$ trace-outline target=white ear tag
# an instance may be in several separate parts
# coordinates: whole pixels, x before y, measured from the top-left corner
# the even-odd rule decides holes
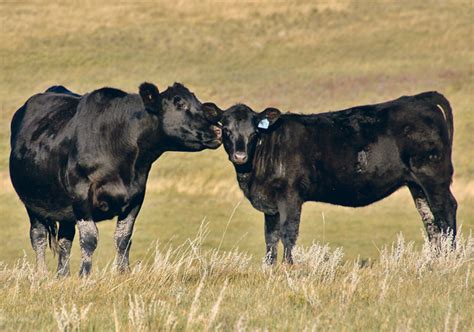
[[[268,129],[270,123],[268,119],[266,118],[265,118],[261,120],[260,121],[258,124],[258,128],[264,129]]]

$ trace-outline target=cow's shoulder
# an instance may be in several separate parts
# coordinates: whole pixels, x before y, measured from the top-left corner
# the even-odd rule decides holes
[[[77,159],[79,163],[84,164],[86,168],[91,168],[102,167],[106,165],[108,170],[115,171],[115,167],[122,165],[124,159],[129,159],[129,155],[133,158],[137,152],[138,146],[137,140],[141,129],[136,122],[132,120],[137,112],[144,112],[140,97],[136,94],[129,94],[116,88],[101,88],[85,95],[79,104],[76,117],[74,118],[75,138],[78,149]]]
[[[106,121],[106,122],[123,119],[128,114],[142,113],[145,109],[142,100],[138,94],[130,94],[118,89],[105,87],[91,92],[83,96],[78,107],[78,115],[77,120],[83,123],[91,121],[95,123],[102,121]]]
[[[119,89],[108,87],[104,87],[99,89],[98,89],[91,92],[86,95],[87,104],[88,103],[94,103],[101,104],[108,103],[113,100],[117,99],[121,99],[127,97],[128,95],[129,94]]]
[[[82,96],[78,94],[73,92],[62,85],[54,85],[45,90],[45,94],[46,93],[65,94],[66,95],[74,97],[79,98]]]

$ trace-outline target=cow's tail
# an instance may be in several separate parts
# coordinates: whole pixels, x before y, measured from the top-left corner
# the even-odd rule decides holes
[[[443,114],[446,121],[448,130],[448,134],[451,145],[453,144],[454,128],[453,116],[452,109],[448,100],[441,94],[437,92],[433,92],[432,95],[432,99],[437,108],[441,110]]]
[[[48,221],[45,226],[46,226],[48,234],[48,240],[49,246],[54,256],[55,255],[59,253],[59,246],[57,238],[58,234],[57,229],[57,223],[54,221]]]

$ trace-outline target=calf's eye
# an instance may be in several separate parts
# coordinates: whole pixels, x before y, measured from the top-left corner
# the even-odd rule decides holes
[[[227,137],[231,137],[232,136],[231,132],[227,129],[224,128],[223,131],[223,135]]]

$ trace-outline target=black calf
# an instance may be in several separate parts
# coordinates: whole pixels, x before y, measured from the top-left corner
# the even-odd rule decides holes
[[[317,201],[352,207],[365,206],[384,198],[403,186],[408,186],[425,225],[429,238],[435,240],[441,234],[449,231],[456,232],[456,201],[450,190],[453,172],[451,159],[453,130],[452,112],[448,101],[438,92],[428,92],[379,104],[356,107],[341,111],[311,115],[283,114],[272,107],[258,114],[245,105],[236,105],[225,111],[222,118],[224,147],[235,167],[240,188],[255,208],[265,213],[265,237],[268,262],[272,263],[276,257],[278,240],[282,240],[285,250],[284,260],[292,262],[291,251],[297,240],[302,204],[307,201]]]

